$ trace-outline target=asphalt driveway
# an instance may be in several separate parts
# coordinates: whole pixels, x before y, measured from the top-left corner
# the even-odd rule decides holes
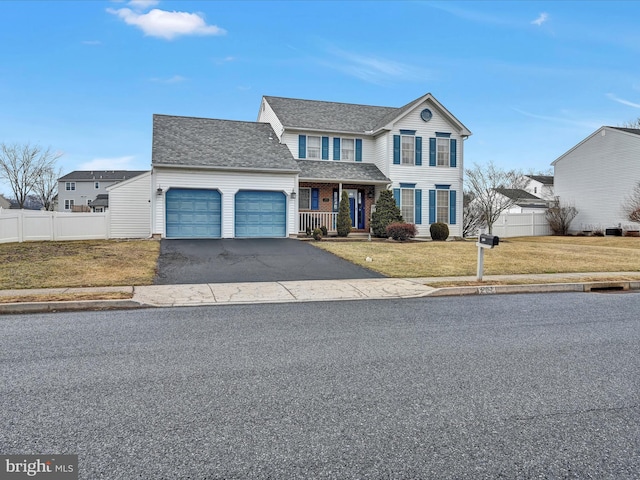
[[[212,239],[172,240],[162,239],[161,244],[158,271],[154,283],[162,285],[177,284],[226,283],[305,280],[318,280],[372,278],[381,278],[385,276],[341,259],[335,255],[316,248],[307,242],[291,239]]]

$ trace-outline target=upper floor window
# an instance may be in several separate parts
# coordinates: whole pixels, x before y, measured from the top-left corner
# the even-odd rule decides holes
[[[307,136],[307,159],[321,159],[321,136]]]
[[[65,185],[65,190],[68,191],[75,191],[76,189],[76,182],[66,182]]]
[[[341,145],[341,152],[342,160],[349,161],[355,161],[355,143],[354,139],[342,139]]]
[[[100,183],[99,182],[95,182],[94,184],[94,188],[97,189],[101,188],[100,187]]]
[[[450,138],[437,138],[437,166],[444,166],[448,167],[450,164]]]
[[[415,161],[415,150],[414,146],[415,142],[415,136],[401,135],[401,164],[406,165],[414,165]]]

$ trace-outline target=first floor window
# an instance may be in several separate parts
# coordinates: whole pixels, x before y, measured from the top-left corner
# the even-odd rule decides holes
[[[299,192],[298,196],[299,200],[299,210],[311,210],[311,188],[299,188]]]
[[[76,183],[74,182],[67,182],[66,181],[65,186],[66,191],[75,191],[76,189]]]
[[[406,223],[414,223],[415,201],[415,189],[401,189],[401,213],[403,218]]]
[[[449,224],[449,197],[450,195],[449,190],[436,190],[436,221]]]
[[[355,161],[355,143],[354,139],[342,139],[341,144],[342,145],[341,150],[341,156],[342,160],[349,161]]]
[[[321,137],[317,136],[307,136],[307,159],[321,159]]]
[[[450,138],[437,138],[437,166],[445,166],[445,167],[449,166],[450,158]]]
[[[414,149],[415,141],[415,137],[411,136],[403,135],[401,138],[401,164],[406,165],[413,165],[415,162],[415,153]]]
[[[66,199],[65,202],[65,210],[70,210],[73,208],[74,204],[74,200],[72,199]]]

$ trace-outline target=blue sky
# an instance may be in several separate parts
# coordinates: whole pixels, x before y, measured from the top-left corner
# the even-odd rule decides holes
[[[151,160],[152,118],[153,113],[255,121],[262,95],[400,107],[429,91],[474,133],[465,143],[465,166],[493,161],[502,168],[529,171],[547,171],[552,161],[603,125],[617,126],[640,117],[640,2],[626,1],[405,1],[109,1],[4,1],[0,2],[0,142],[36,143],[64,153],[59,162],[64,174],[77,169],[149,169]]]

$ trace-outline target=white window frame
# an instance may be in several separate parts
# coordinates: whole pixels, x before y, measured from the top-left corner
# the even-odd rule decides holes
[[[306,141],[306,159],[321,159],[322,155],[322,137],[318,136],[312,136],[308,135]],[[313,142],[317,140],[317,146],[311,144],[313,138]]]
[[[400,207],[401,213],[403,218],[406,223],[415,223],[415,189],[411,188],[400,188]],[[408,200],[405,202],[405,193]]]
[[[94,189],[99,189],[100,187],[100,182],[96,181],[95,183],[94,181]]]
[[[436,138],[436,166],[441,167],[450,167],[450,138]]]
[[[309,187],[299,187],[298,198],[298,209],[301,210],[311,210],[311,188]],[[306,194],[306,197],[308,201],[306,206],[301,206],[301,204]],[[304,190],[305,194],[305,195],[302,195]]]
[[[341,138],[341,160],[346,161],[355,161],[355,139],[351,138]],[[349,144],[351,148],[348,147]]]
[[[64,209],[67,210],[72,210],[75,205],[75,203],[74,199],[65,199],[65,205]]]
[[[76,182],[65,182],[65,190],[68,191],[75,191],[76,189]]]
[[[449,213],[450,215],[450,190],[438,189],[436,191],[436,222],[439,222],[449,224],[450,222]]]
[[[401,135],[400,162],[401,165],[415,165],[415,136],[411,135]],[[405,139],[407,140],[405,148]]]

